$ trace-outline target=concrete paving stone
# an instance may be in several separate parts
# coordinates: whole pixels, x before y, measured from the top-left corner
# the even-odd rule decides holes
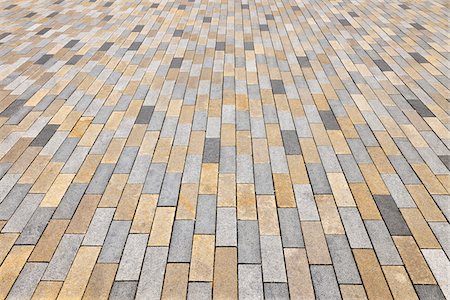
[[[238,221],[238,263],[261,263],[261,259],[260,244],[258,224],[257,221]]]
[[[239,293],[239,299],[264,299],[263,290],[263,285],[261,265],[257,264],[238,264],[238,273],[239,283],[238,287]]]
[[[282,239],[282,243],[284,248],[297,248],[304,247],[304,244],[300,225],[300,221],[297,209],[293,208],[278,208],[278,215]]]
[[[185,262],[189,263],[191,258],[192,245],[192,241],[194,232],[194,221],[188,220],[175,220],[173,227],[172,237],[169,250],[168,262],[174,262],[178,263]]]
[[[123,253],[116,276],[116,280],[120,281],[129,280],[138,280],[140,274],[145,252],[148,239],[148,234],[130,234],[127,239]]]
[[[330,2],[315,0],[275,5],[266,1],[188,1],[174,2],[105,1],[89,0],[83,6],[73,1],[43,0],[37,6],[20,0],[1,6],[0,63],[0,299],[112,298],[117,299],[235,299],[285,298],[350,299],[440,299],[449,298],[448,268],[450,203],[448,185],[450,146],[448,119],[448,80],[446,38],[446,7],[441,1],[392,3],[368,0],[357,7],[350,1]]]
[[[339,290],[337,279],[332,266],[322,265],[312,265],[311,268],[311,274],[315,292],[317,298],[322,299],[341,299],[341,296]]]
[[[284,257],[282,248],[281,239],[279,236],[260,236],[261,248],[262,266],[263,274],[263,278],[264,282],[287,282],[285,267],[284,262]]]
[[[42,278],[44,280],[49,280],[64,281],[68,273],[72,263],[82,242],[84,236],[80,234],[65,234],[62,238]]]
[[[404,235],[411,235],[409,228],[406,223],[400,212],[398,207],[391,196],[374,195],[374,199],[379,210],[388,229],[391,236]]]
[[[361,284],[361,281],[358,270],[351,251],[349,243],[345,235],[327,235],[326,238],[328,247],[329,247],[337,280],[339,284]]]
[[[351,248],[372,248],[371,242],[364,225],[360,215],[357,209],[353,208],[342,207],[338,209],[342,220]]]
[[[34,212],[30,219],[23,229],[19,237],[16,241],[16,244],[36,244],[43,232],[55,209],[48,207],[38,207]]]
[[[165,266],[167,261],[168,249],[167,247],[148,247],[147,249],[142,267],[141,275],[139,279],[139,283],[137,288],[136,299],[159,299],[162,291],[163,282],[164,278]]]
[[[197,202],[197,209],[195,227],[195,234],[214,234],[216,225],[216,197],[212,195],[199,195]]]
[[[198,300],[196,299],[203,300],[212,299],[212,284],[208,282],[190,282],[188,286],[188,290],[187,299]]]
[[[365,223],[368,232],[376,254],[379,261],[381,265],[400,265],[402,262],[397,250],[389,233],[388,229],[385,224],[382,220],[366,220]]]

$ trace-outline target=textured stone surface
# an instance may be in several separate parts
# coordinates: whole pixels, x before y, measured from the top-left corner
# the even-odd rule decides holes
[[[442,0],[404,1],[275,1],[197,0],[111,1],[18,0],[0,2],[0,246],[0,299],[162,299],[391,299],[449,299],[450,211],[449,169],[450,163],[448,39],[448,5]]]

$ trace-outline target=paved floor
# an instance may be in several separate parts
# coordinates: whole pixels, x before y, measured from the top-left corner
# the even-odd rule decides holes
[[[210,0],[183,1],[16,0],[0,2],[0,299],[46,299],[155,298],[279,299],[290,298],[351,299],[437,299],[450,298],[449,151],[450,143],[448,104],[449,92],[448,37],[445,1],[264,0],[260,1]]]

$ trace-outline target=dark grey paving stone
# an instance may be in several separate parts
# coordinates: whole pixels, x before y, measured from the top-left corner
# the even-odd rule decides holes
[[[110,300],[125,300],[129,299],[130,300],[135,299],[135,296],[138,282],[136,281],[115,281],[112,287],[109,297]]]
[[[173,36],[174,37],[181,37],[183,34],[183,30],[179,29],[178,29],[174,31]]]
[[[300,66],[300,67],[305,68],[310,68],[311,66],[311,65],[307,56],[297,56],[297,60]]]
[[[420,30],[425,30],[427,29],[420,24],[418,23],[411,23],[411,27],[412,26],[417,29]]]
[[[142,44],[142,42],[133,42],[128,49],[130,51],[137,51],[140,47]]]
[[[144,26],[145,25],[136,25],[132,31],[133,32],[141,32],[143,30]]]
[[[320,116],[324,125],[326,130],[339,130],[341,129],[340,126],[337,121],[335,116],[332,111],[327,111],[321,110],[323,111],[319,111]]]
[[[65,64],[70,65],[74,65],[83,58],[83,55],[74,55],[73,57],[69,59],[69,61]]]
[[[108,51],[114,43],[110,42],[105,42],[99,49],[99,51]]]
[[[51,28],[47,28],[49,27],[45,28],[44,28],[37,32],[36,35],[43,35],[47,33],[47,32],[51,30]]]
[[[181,68],[182,62],[183,62],[183,58],[175,57],[177,58],[173,58],[170,65],[170,68]]]
[[[347,26],[351,26],[350,22],[348,20],[344,19],[338,19],[338,21],[342,24],[340,25]]]
[[[253,51],[254,49],[254,43],[252,42],[244,42],[244,50],[249,51]]]
[[[77,207],[81,200],[87,187],[87,184],[72,183],[67,190],[65,194],[57,208],[53,216],[54,219],[71,219],[73,216]]]
[[[226,44],[224,43],[226,42],[216,42],[215,49],[217,51],[225,51]]]
[[[438,285],[414,285],[414,287],[418,296],[420,300],[442,300],[446,299],[441,289]]]
[[[282,80],[271,80],[271,85],[274,96],[276,94],[286,94],[286,91]]]
[[[383,60],[381,59],[376,59],[378,60],[374,60],[374,62],[377,66],[382,72],[393,71],[391,67]]]
[[[16,112],[22,108],[26,101],[27,100],[20,99],[16,99],[18,100],[15,100],[5,109],[1,112],[0,111],[0,116],[3,117],[10,117]]]
[[[421,117],[435,117],[435,116],[431,111],[422,101],[418,100],[408,100],[408,102],[417,112]]]
[[[35,64],[39,64],[42,65],[49,61],[53,56],[54,55],[49,54],[45,54],[39,58],[35,63]]]
[[[220,138],[206,138],[205,141],[203,153],[203,163],[217,163],[219,162],[220,154]]]
[[[378,208],[387,227],[389,231],[391,236],[406,236],[411,235],[411,233],[393,198],[391,196],[383,195],[374,195],[374,199]]]
[[[63,47],[66,48],[71,48],[80,42],[80,40],[71,40]]]
[[[31,146],[44,147],[55,133],[59,126],[60,125],[51,124],[47,124],[41,131],[33,140],[30,145]]]
[[[154,111],[154,106],[142,106],[136,119],[135,123],[138,124],[149,124]]]
[[[281,131],[283,143],[286,155],[298,155],[302,154],[301,152],[301,148],[299,142],[299,140],[297,134],[295,130],[283,130]]]
[[[427,59],[426,59],[420,54],[416,52],[411,52],[408,54],[412,56],[411,57],[419,63],[429,63]]]
[[[275,300],[290,299],[289,294],[287,283],[264,283],[264,298],[267,299]]]
[[[259,28],[260,26],[260,31],[269,31],[269,28],[267,24],[260,24]]]
[[[449,171],[450,169],[450,155],[441,155],[437,157],[439,157],[439,158]]]

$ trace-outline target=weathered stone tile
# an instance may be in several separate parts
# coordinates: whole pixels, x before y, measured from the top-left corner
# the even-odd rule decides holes
[[[314,298],[314,290],[313,286],[309,267],[305,249],[297,248],[286,248],[284,252],[289,289],[290,297],[293,298],[299,298],[303,297],[308,298]]]
[[[396,204],[391,196],[374,196],[378,208],[389,231],[392,236],[405,235],[411,235],[410,231]]]
[[[181,299],[186,298],[188,284],[189,264],[183,263],[169,263],[167,264],[161,299]]]
[[[384,222],[380,220],[368,220],[364,222],[370,237],[373,246],[378,259],[381,265],[400,265],[402,262],[400,257],[387,228]]]
[[[87,285],[99,253],[101,248],[97,247],[88,247],[82,246],[79,250],[69,271],[59,294],[58,297],[65,298],[80,298],[82,297]]]
[[[392,299],[392,297],[387,283],[385,279],[381,268],[377,261],[375,254],[372,249],[355,249],[353,251],[356,262],[364,285],[366,290],[367,296],[370,300],[371,297],[381,297],[384,299]]]
[[[258,224],[257,221],[238,221],[238,259],[239,263],[261,263],[261,259],[260,244]]]
[[[263,299],[263,286],[262,273],[261,266],[257,264],[238,264],[238,275],[239,281],[238,285],[239,299]]]
[[[173,227],[171,240],[170,244],[168,262],[174,262],[178,263],[185,262],[189,263],[191,258],[192,244],[193,237],[194,231],[194,221],[188,220],[175,220]]]
[[[123,253],[116,276],[116,280],[123,281],[138,280],[141,271],[141,267],[143,262],[148,238],[148,235],[144,234],[129,234],[127,240]]]
[[[213,297],[216,299],[237,299],[238,291],[238,282],[237,249],[234,247],[217,247],[215,253],[214,270],[213,293]]]
[[[31,253],[33,246],[14,246],[11,250],[9,254],[0,267],[0,276],[2,280],[0,284],[0,295],[2,298],[6,298],[17,277],[21,271],[25,264],[27,259]]]
[[[351,248],[372,248],[372,246],[368,235],[361,218],[357,209],[355,208],[339,208],[339,212],[345,229],[346,234],[348,238]]]
[[[314,286],[315,292],[317,298],[330,299],[340,299],[339,289],[335,274],[334,274],[332,266],[318,265],[312,265],[311,268],[311,273],[312,281]]]
[[[114,278],[117,270],[117,264],[96,264],[93,270],[84,294],[83,297],[88,299],[92,298],[101,299],[107,299],[109,296],[114,282]]]
[[[190,282],[188,288],[188,292],[187,299],[195,300],[197,299],[201,300],[205,300],[212,299],[212,284],[208,282]]]
[[[191,264],[189,276],[189,281],[212,281],[213,277],[213,271],[215,243],[215,237],[212,235],[199,235],[195,234],[193,239],[192,252]]]
[[[361,282],[357,268],[351,251],[350,246],[345,235],[327,235],[326,238],[327,242],[330,252],[332,260],[338,283],[341,284],[360,284]]]
[[[136,299],[159,299],[162,291],[163,282],[166,263],[167,262],[168,248],[166,247],[148,247],[147,249],[142,267],[142,271],[137,288]]]

